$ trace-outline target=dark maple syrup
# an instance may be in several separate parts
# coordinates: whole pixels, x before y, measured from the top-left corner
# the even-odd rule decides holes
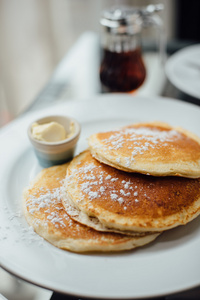
[[[115,92],[132,92],[138,89],[143,83],[145,79],[146,75],[146,71],[144,63],[142,57],[140,48],[136,48],[126,52],[113,52],[107,49],[103,49],[102,58],[102,62],[100,68],[100,78],[104,91]]]

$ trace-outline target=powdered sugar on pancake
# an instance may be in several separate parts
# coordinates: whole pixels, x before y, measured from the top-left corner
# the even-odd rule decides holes
[[[26,206],[28,210],[30,215],[37,215],[37,212],[39,212],[43,211],[43,213],[46,217],[46,221],[43,226],[48,226],[48,222],[52,223],[56,228],[61,227],[63,228],[67,226],[66,225],[64,221],[65,219],[68,223],[68,227],[69,226],[73,223],[72,222],[69,216],[65,213],[61,215],[60,212],[63,209],[61,200],[62,186],[62,181],[61,183],[61,187],[58,187],[51,190],[50,189],[46,189],[42,187],[40,188],[32,194],[30,194],[28,199],[26,202]],[[35,225],[39,225],[41,221],[40,222],[40,218],[35,218]],[[51,209],[53,206],[53,210]]]
[[[87,162],[82,166],[78,165],[73,169],[73,173],[68,177],[66,177],[66,187],[72,183],[75,175],[75,180],[78,186],[80,185],[81,197],[77,202],[84,200],[85,195],[91,201],[95,199],[99,199],[107,197],[112,201],[117,202],[122,205],[124,204],[126,199],[130,197],[137,199],[138,194],[137,187],[134,183],[129,180],[121,180],[117,177],[111,176],[109,173],[109,168],[105,168],[95,163],[91,162]],[[118,185],[122,188],[117,188]],[[104,195],[106,190],[106,196]],[[117,186],[116,185],[117,181]]]
[[[123,128],[109,131],[99,132],[90,136],[88,140],[90,150],[93,157],[102,163],[106,164],[123,171],[140,173],[148,175],[159,176],[179,176],[193,178],[199,178],[200,174],[200,139],[192,133],[179,127],[174,127],[162,122],[153,122],[132,124]]]
[[[108,150],[112,151],[113,150],[117,150],[121,148],[130,143],[132,144],[127,148],[134,151],[131,151],[131,156],[125,158],[126,162],[126,167],[130,167],[132,161],[134,161],[136,155],[142,154],[146,151],[150,150],[152,148],[158,147],[158,143],[163,146],[167,146],[167,143],[172,141],[176,138],[177,140],[181,135],[177,131],[173,130],[159,130],[152,128],[141,127],[139,128],[127,128],[115,131],[110,137],[102,140],[102,142]],[[118,157],[116,162],[120,163],[120,159]],[[96,145],[95,148],[99,148],[99,145]]]

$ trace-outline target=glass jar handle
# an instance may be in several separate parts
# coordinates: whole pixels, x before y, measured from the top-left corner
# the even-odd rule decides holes
[[[148,5],[147,7],[143,8],[140,10],[140,14],[143,20],[143,27],[146,28],[152,26],[154,26],[157,30],[158,28],[159,40],[159,49],[160,59],[162,63],[164,63],[166,58],[166,39],[164,29],[164,25],[162,20],[159,15],[155,14],[158,12],[164,9],[164,5],[162,4],[158,4],[156,5]]]

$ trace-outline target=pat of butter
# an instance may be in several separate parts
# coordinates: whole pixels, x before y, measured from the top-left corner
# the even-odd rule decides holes
[[[51,122],[43,124],[33,123],[32,126],[32,137],[40,141],[51,142],[58,142],[63,140],[66,139],[66,132],[64,127],[60,124],[56,122]]]

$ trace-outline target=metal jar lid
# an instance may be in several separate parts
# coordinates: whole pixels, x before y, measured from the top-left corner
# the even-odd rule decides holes
[[[100,20],[100,24],[103,26],[106,31],[111,33],[114,34],[127,34],[127,35],[139,33],[146,24],[147,26],[147,21],[146,23],[147,18],[155,12],[157,12],[163,9],[163,5],[161,4],[157,4],[159,5],[149,5],[145,7],[141,8],[139,8],[124,6],[114,7],[104,11]]]

